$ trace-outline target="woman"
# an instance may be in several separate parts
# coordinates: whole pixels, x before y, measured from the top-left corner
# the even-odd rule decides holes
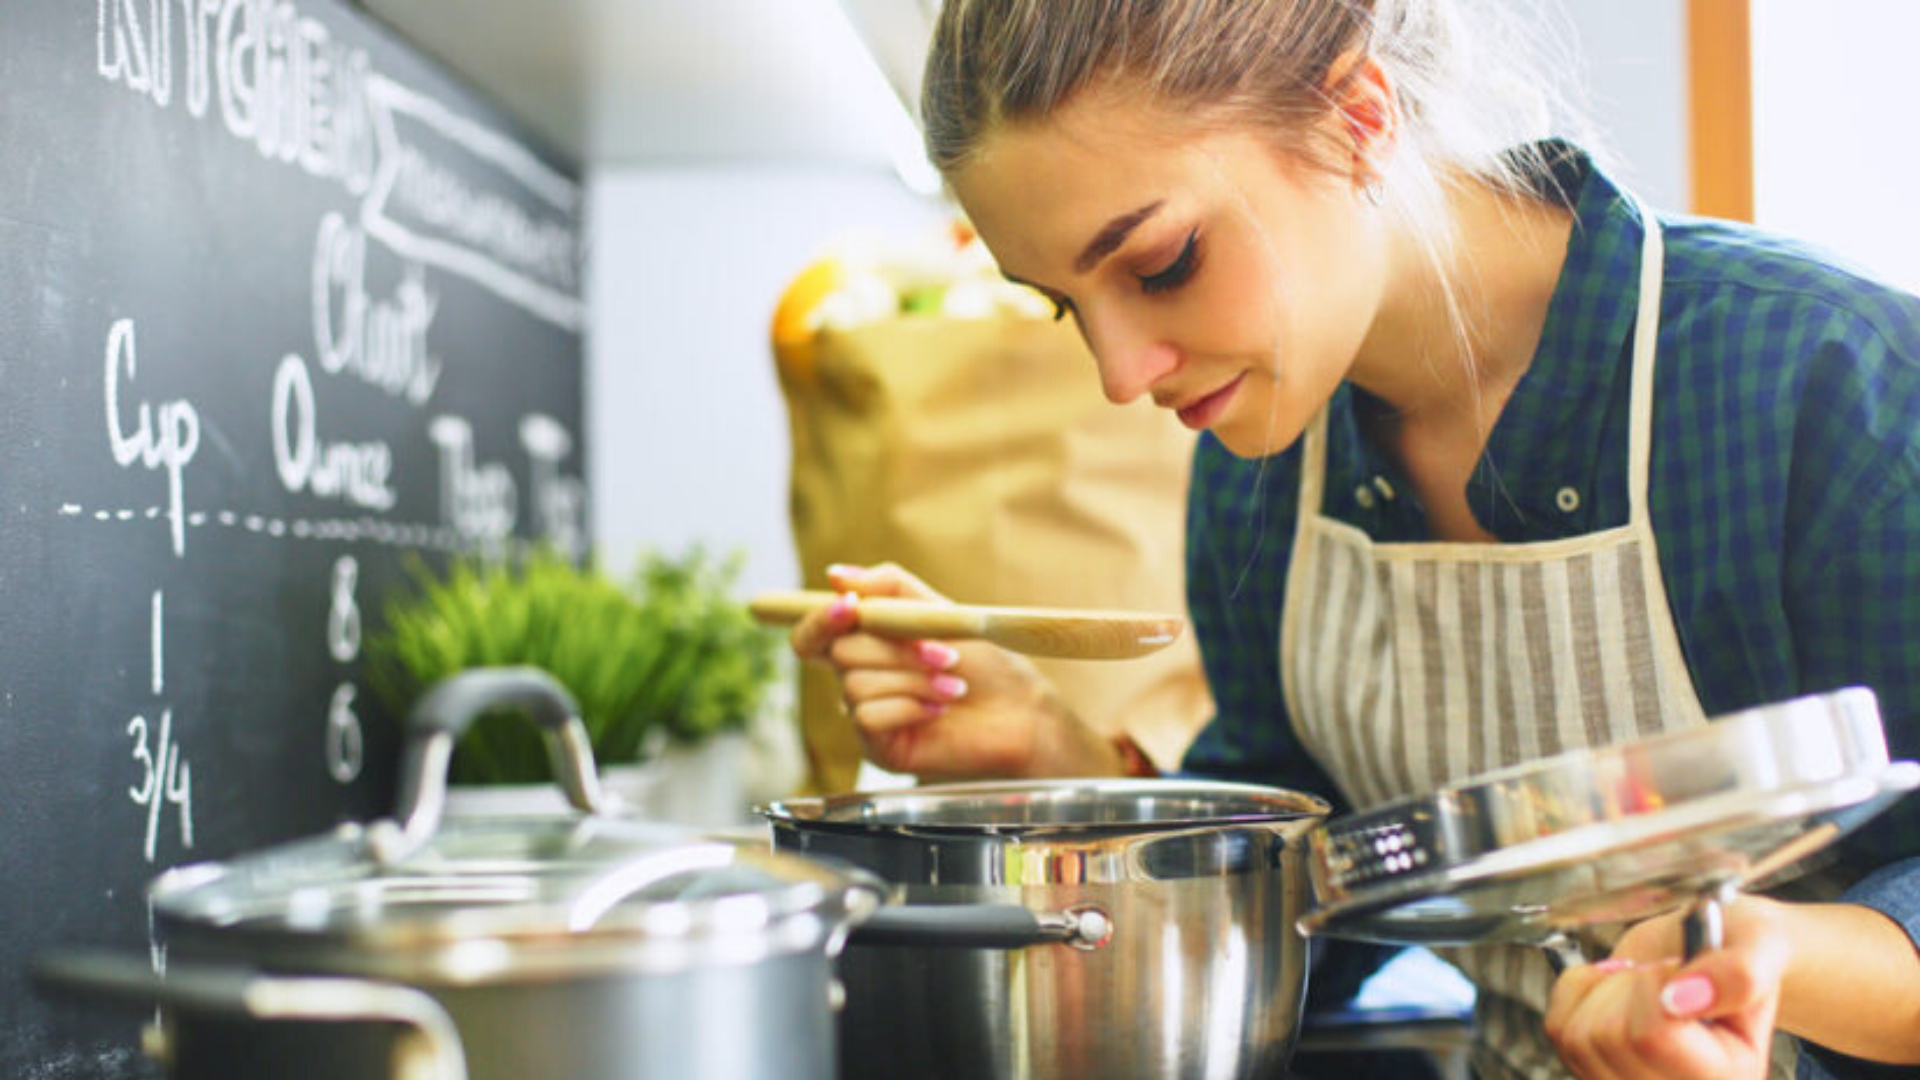
[[[927,67],[923,109],[931,155],[1007,275],[1040,290],[1079,325],[1115,403],[1148,397],[1199,431],[1189,516],[1189,604],[1219,713],[1182,762],[1185,770],[1313,790],[1365,805],[1571,746],[1620,741],[1821,688],[1864,683],[1877,691],[1896,753],[1920,751],[1920,303],[1780,241],[1726,223],[1654,218],[1570,143],[1514,144],[1505,118],[1534,82],[1496,77],[1507,55],[1438,0],[946,0]],[[1632,928],[1607,961],[1554,980],[1536,950],[1481,947],[1455,957],[1479,987],[1480,1076],[1749,1077],[1790,1075],[1800,1036],[1802,1073],[1868,1069],[1840,1056],[1920,1063],[1920,866],[1912,800],[1849,849],[1865,865],[1888,866],[1836,903],[1741,899],[1731,911],[1726,947],[1683,967],[1671,918]],[[850,714],[877,763],[924,776],[1091,774],[1143,770],[1139,752],[1093,734],[1019,658],[980,644],[901,643],[858,632],[858,595],[932,594],[902,569],[835,568],[841,601],[795,628],[795,649],[839,668]]]

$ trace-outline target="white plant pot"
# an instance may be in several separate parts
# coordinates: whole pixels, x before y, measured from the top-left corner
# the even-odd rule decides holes
[[[495,785],[449,784],[447,799],[448,817],[563,816],[577,813],[556,782],[545,781],[537,783]],[[616,812],[644,818],[653,818],[660,799],[660,790],[664,776],[660,763],[655,762],[604,766],[599,773],[603,792],[618,800]]]

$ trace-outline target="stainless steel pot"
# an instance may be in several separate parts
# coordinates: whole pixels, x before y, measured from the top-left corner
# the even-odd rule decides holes
[[[782,802],[765,809],[776,849],[848,861],[897,885],[902,906],[883,907],[858,927],[839,967],[848,998],[841,1019],[842,1076],[845,1080],[1072,1077],[1248,1080],[1282,1075],[1297,1033],[1306,977],[1305,946],[1294,924],[1308,906],[1306,838],[1329,811],[1315,796],[1256,786],[1167,780],[980,783]]]
[[[457,675],[431,692],[410,719],[409,765],[398,819],[164,874],[149,889],[167,958],[167,976],[155,977],[144,960],[69,955],[42,966],[45,984],[165,1007],[148,1049],[186,1080],[414,1077],[444,1080],[684,1080],[827,1080],[834,1072],[833,960],[851,924],[874,907],[879,891],[871,881],[805,860],[592,812],[599,805],[591,759],[570,699],[549,677],[528,668]],[[440,821],[450,745],[475,716],[505,704],[520,705],[544,726],[568,795],[587,815]]]

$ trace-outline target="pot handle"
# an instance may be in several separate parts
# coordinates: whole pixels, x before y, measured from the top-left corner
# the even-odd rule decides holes
[[[45,990],[109,999],[141,1007],[157,1003],[184,1010],[238,1015],[264,1021],[351,1022],[392,1022],[411,1029],[411,1038],[394,1054],[392,1080],[466,1080],[467,1072],[460,1036],[449,1015],[431,995],[405,986],[346,978],[310,978],[260,974],[244,968],[172,964],[164,977],[155,973],[144,959],[106,953],[84,952],[47,958],[35,966],[34,979]],[[165,1057],[164,1044],[148,1053]]]
[[[850,944],[865,946],[895,946],[904,945],[996,949],[1023,948],[1040,944],[1061,943],[1088,950],[1099,948],[1113,936],[1113,921],[1100,909],[1089,904],[1046,915],[1018,905],[948,904],[882,906],[853,928]]]
[[[1729,886],[1705,892],[1698,897],[1684,914],[1682,922],[1683,963],[1690,962],[1702,953],[1719,949],[1724,941],[1724,905],[1732,900],[1733,891]],[[1540,943],[1556,976],[1573,967],[1583,966],[1590,961],[1585,948],[1581,944],[1565,934],[1556,932]]]
[[[608,807],[600,789],[590,741],[574,699],[556,679],[539,668],[527,666],[473,669],[437,682],[414,706],[406,720],[407,740],[400,772],[400,793],[395,818],[370,825],[367,838],[371,855],[384,866],[399,863],[429,841],[436,832],[445,809],[448,765],[456,742],[476,718],[492,710],[507,707],[522,709],[540,726],[557,779],[574,807],[591,814],[604,813]]]

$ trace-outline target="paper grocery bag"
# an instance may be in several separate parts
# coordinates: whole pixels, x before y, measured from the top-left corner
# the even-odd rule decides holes
[[[974,603],[1184,612],[1184,502],[1194,436],[1145,399],[1121,408],[1104,399],[1093,359],[1071,325],[1027,318],[957,319],[931,315],[894,317],[819,334],[778,354],[792,437],[791,516],[806,588],[825,588],[828,564],[896,561],[954,600]],[[1173,767],[1213,710],[1191,630],[1175,645],[1145,658],[1121,661],[1035,660],[1080,717],[1108,735],[1126,732],[1162,769]],[[843,791],[853,786],[862,754],[830,668],[803,664],[800,717],[815,791]]]

